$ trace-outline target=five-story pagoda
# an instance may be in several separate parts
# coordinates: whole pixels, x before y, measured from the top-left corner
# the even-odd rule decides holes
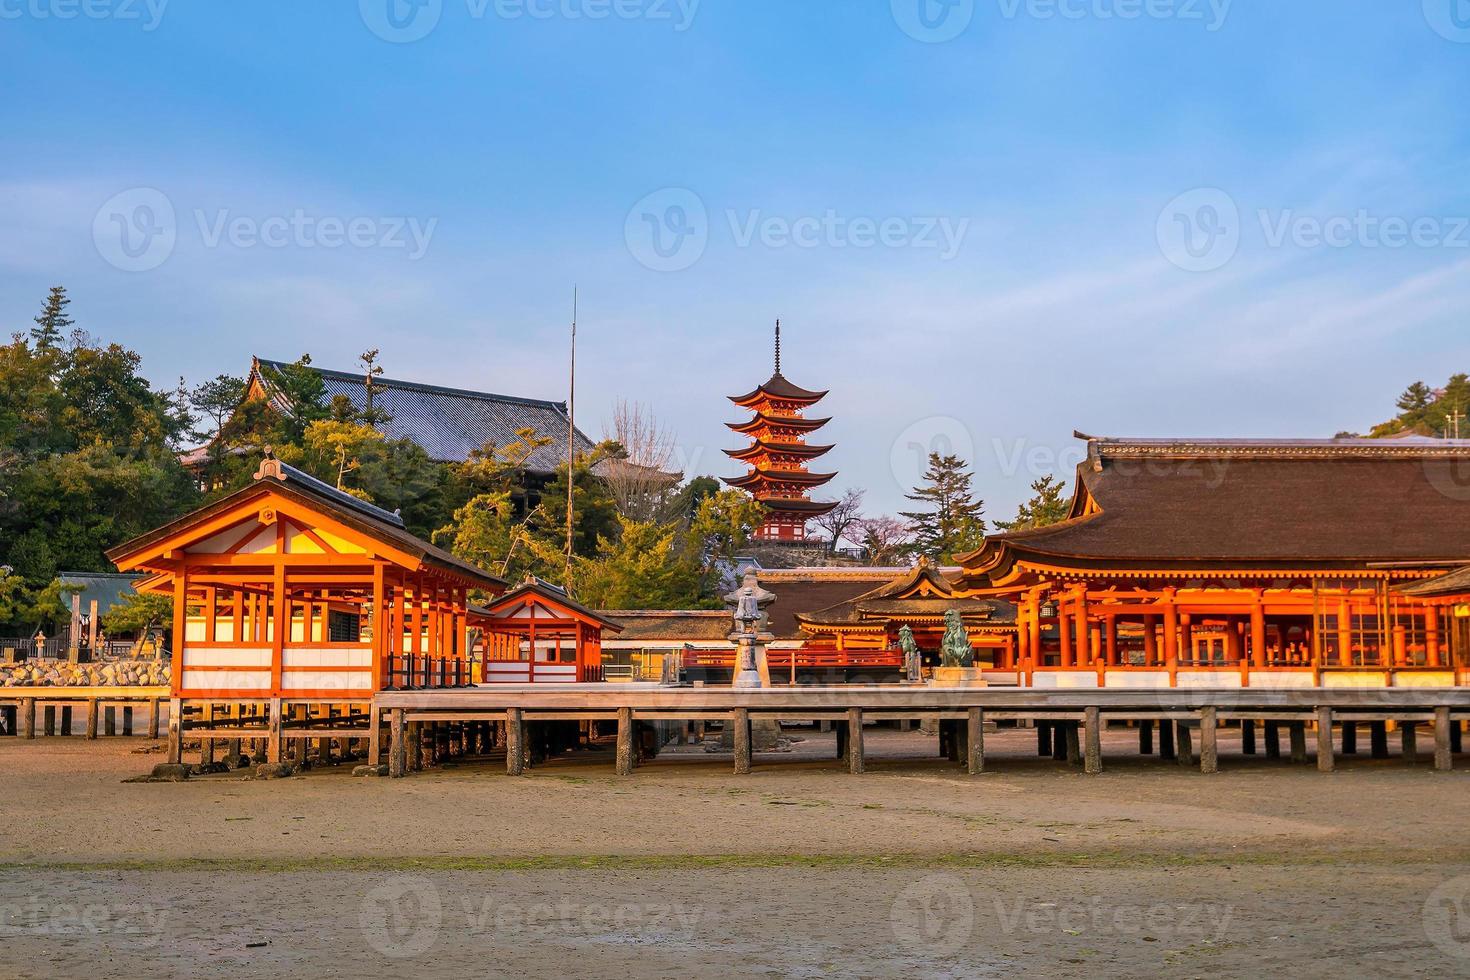
[[[752,467],[744,476],[724,480],[728,485],[746,490],[766,508],[767,516],[754,538],[763,542],[796,542],[805,540],[807,521],[832,510],[836,503],[813,501],[807,496],[811,490],[832,480],[836,474],[808,472],[808,462],[828,452],[833,446],[807,444],[806,437],[831,419],[805,419],[804,411],[821,400],[828,392],[806,390],[791,383],[781,374],[780,324],[777,320],[775,336],[775,371],[769,380],[747,394],[729,398],[736,405],[754,413],[747,422],[726,423],[733,430],[752,438],[749,447],[724,452]]]

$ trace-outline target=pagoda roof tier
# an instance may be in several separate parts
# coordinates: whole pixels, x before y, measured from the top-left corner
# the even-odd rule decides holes
[[[748,407],[766,399],[807,404],[814,404],[822,399],[829,392],[804,389],[790,382],[777,370],[769,380],[750,392],[739,396],[728,396],[732,402],[743,407]]]
[[[733,450],[729,449],[723,451],[734,459],[748,460],[767,454],[777,454],[810,459],[819,457],[832,449],[834,445],[813,445],[801,443],[759,439],[748,447]]]
[[[803,498],[768,497],[757,499],[768,510],[779,513],[783,512],[804,515],[810,517],[818,516],[828,513],[837,506],[838,501],[814,501]]]
[[[837,473],[812,473],[802,470],[782,470],[757,468],[742,476],[733,478],[725,478],[725,483],[735,487],[748,488],[769,482],[797,484],[807,486],[818,486],[826,483],[836,477]]]
[[[746,433],[753,432],[763,427],[774,428],[784,428],[800,432],[815,431],[829,422],[830,418],[811,419],[798,416],[775,415],[767,413],[756,413],[751,419],[743,422],[726,423],[727,427],[737,432]]]

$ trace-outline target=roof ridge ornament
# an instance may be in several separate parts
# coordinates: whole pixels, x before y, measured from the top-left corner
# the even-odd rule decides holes
[[[263,449],[263,456],[259,467],[253,475],[254,481],[259,481],[269,477],[282,482],[286,479],[282,466],[282,462],[276,458],[271,445],[266,445]]]
[[[775,343],[774,376],[781,376],[781,321],[777,317],[775,325]]]

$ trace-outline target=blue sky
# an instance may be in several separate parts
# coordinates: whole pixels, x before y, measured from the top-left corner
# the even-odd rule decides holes
[[[872,511],[896,510],[926,448],[954,448],[971,457],[991,516],[1008,517],[1033,478],[1076,462],[1075,429],[1113,435],[1319,436],[1372,425],[1406,384],[1470,367],[1470,0],[863,0],[377,0],[231,5],[171,0],[0,0],[0,312],[11,329],[25,329],[50,284],[67,284],[80,325],[138,349],[157,383],[244,371],[251,353],[350,368],[360,350],[378,346],[391,376],[560,399],[572,283],[580,285],[579,423],[595,435],[617,397],[645,402],[676,431],[689,470],[733,475],[730,395],[769,375],[771,321],[786,323],[786,375],[803,386],[830,388],[832,490],[865,486]]]

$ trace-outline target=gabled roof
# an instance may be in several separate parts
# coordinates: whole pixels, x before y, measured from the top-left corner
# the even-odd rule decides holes
[[[1394,591],[1401,594],[1418,597],[1434,597],[1470,594],[1470,566],[1463,566],[1441,576],[1416,582],[1398,587]]]
[[[1470,440],[1124,440],[1089,438],[1087,459],[1079,466],[1070,518],[1056,525],[989,536],[983,548],[959,559],[968,569],[984,571],[1023,557],[1062,565],[1109,564],[1126,567],[1228,564],[1240,568],[1322,565],[1357,567],[1372,563],[1470,561]]]
[[[497,592],[505,586],[503,580],[408,532],[398,516],[352,496],[274,458],[266,457],[251,484],[148,533],[110,549],[106,556],[121,567],[141,567],[135,563],[150,548],[217,515],[224,514],[255,498],[278,494],[315,510],[347,527],[413,558],[425,565],[467,579],[475,587]]]
[[[1016,608],[1011,602],[988,598],[956,597],[953,583],[942,571],[924,559],[919,564],[872,590],[840,603],[802,615],[800,622],[814,626],[858,625],[867,622],[877,623],[892,619],[940,619],[951,609],[958,611],[965,619],[1003,625],[1015,623]]]
[[[724,450],[725,454],[733,458],[743,460],[755,458],[769,454],[777,454],[809,459],[823,455],[832,449],[834,445],[818,445],[796,442],[786,442],[761,438],[744,448]]]
[[[135,585],[142,577],[129,573],[106,573],[61,571],[57,576],[63,591],[78,591],[81,597],[83,612],[87,610],[91,601],[97,601],[99,615],[105,615],[111,608],[124,602],[137,591]]]
[[[622,632],[622,624],[572,599],[564,589],[538,578],[528,578],[524,583],[500,596],[485,607],[474,606],[470,608],[471,615],[478,618],[495,619],[523,604],[529,598],[551,607],[558,608],[570,614],[570,618],[580,619],[589,624],[614,632]]]
[[[794,416],[775,415],[767,413],[756,413],[751,419],[743,422],[726,422],[726,426],[734,431],[741,432],[750,432],[762,427],[771,428],[783,428],[802,432],[813,431],[820,428],[830,421],[830,417],[817,419]]]
[[[746,394],[738,396],[729,396],[730,400],[737,405],[743,406],[757,402],[764,398],[812,404],[822,399],[829,392],[825,391],[814,391],[802,388],[790,382],[777,370],[767,381]]]
[[[729,485],[742,488],[769,482],[791,483],[806,486],[821,486],[835,477],[836,473],[814,473],[803,470],[794,470],[770,468],[754,468],[742,476],[722,479]]]
[[[421,446],[432,459],[441,462],[460,462],[487,443],[502,446],[515,442],[517,429],[528,428],[553,441],[537,450],[528,458],[527,467],[533,473],[550,474],[567,460],[568,420],[566,402],[534,399],[378,377],[375,382],[375,407],[386,412],[391,419],[378,427],[388,439],[407,438]],[[365,407],[367,392],[363,375],[310,367],[323,379],[328,403],[337,395],[345,395],[359,410]],[[259,378],[279,408],[286,410],[270,374],[291,366],[285,362],[256,358],[252,367],[252,379]],[[591,450],[592,442],[578,430],[575,449],[579,453]]]

